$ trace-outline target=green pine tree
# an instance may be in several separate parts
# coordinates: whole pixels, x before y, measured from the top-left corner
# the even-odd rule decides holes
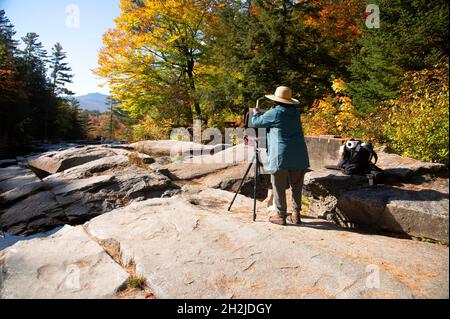
[[[35,33],[31,32],[26,34],[26,36],[22,38],[25,48],[21,51],[21,55],[24,61],[29,69],[29,72],[39,77],[44,81],[46,80],[46,73],[47,69],[46,67],[46,63],[48,59],[47,52],[44,48],[41,42],[39,42],[39,36]]]
[[[8,19],[4,10],[0,10],[0,106],[0,139],[9,142],[11,138],[22,139],[26,134],[26,124],[30,121],[27,118],[28,105],[27,96],[17,66],[17,61],[15,56],[17,52],[17,41],[13,38],[15,34],[14,27]]]
[[[18,42],[13,38],[16,33],[13,26],[10,21],[6,15],[6,13],[4,10],[0,10],[0,43],[2,43],[8,47],[12,50],[14,50],[17,46]]]
[[[33,137],[46,140],[53,134],[53,126],[52,124],[57,112],[57,102],[52,93],[52,89],[47,76],[47,62],[48,60],[47,53],[39,39],[39,36],[35,33],[31,32],[26,34],[22,39],[25,48],[19,52],[19,65],[31,107],[30,114],[33,121]]]
[[[278,85],[286,85],[292,88],[296,97],[301,101],[303,107],[309,107],[315,99],[323,94],[329,88],[329,79],[332,74],[339,74],[340,63],[330,56],[328,48],[320,38],[316,31],[306,25],[304,20],[311,7],[307,2],[302,2],[286,0],[256,0],[250,1],[228,0],[218,13],[220,17],[220,25],[212,33],[209,49],[206,53],[210,58],[212,64],[221,66],[225,71],[215,79],[208,79],[213,84],[212,88],[208,87],[207,99],[213,100],[212,106],[232,107],[236,110],[243,110],[247,107],[253,105],[256,99],[268,93],[272,93]]]
[[[56,126],[55,130],[58,138],[60,138],[71,141],[76,140],[84,139],[86,135],[87,131],[88,121],[88,117],[86,113],[81,110],[79,102],[74,98],[69,99],[59,99],[58,103],[58,110],[57,114],[55,118]]]
[[[57,96],[61,94],[69,95],[73,95],[74,93],[64,87],[68,84],[72,83],[73,76],[70,72],[73,70],[68,66],[68,63],[63,61],[68,57],[64,51],[60,43],[56,43],[52,50],[50,60],[50,64],[52,87],[53,93]]]
[[[15,33],[13,25],[7,17],[4,10],[0,10],[0,143],[15,143],[30,139],[65,138],[84,138],[87,127],[87,116],[81,112],[76,102],[63,97],[58,97],[59,93],[68,95],[70,92],[63,87],[71,81],[70,68],[63,60],[67,57],[58,43],[53,49],[51,60],[48,61],[47,54],[37,34],[30,32],[23,39],[23,49],[18,49],[18,42],[14,38]],[[48,65],[50,61],[51,78],[47,77]]]
[[[353,60],[350,68],[351,76],[349,88],[356,107],[360,112],[365,113],[373,111],[382,101],[398,97],[400,84],[405,71],[420,70],[434,66],[448,55],[448,1],[444,0],[429,1],[425,0],[378,0],[374,2],[380,7],[380,29],[366,29],[360,40],[361,49],[359,53]]]

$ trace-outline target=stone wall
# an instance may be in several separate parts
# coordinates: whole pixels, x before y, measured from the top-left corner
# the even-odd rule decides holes
[[[323,168],[324,166],[333,165],[337,165],[339,157],[339,150],[345,140],[341,138],[336,138],[332,136],[319,136],[321,137],[305,136],[306,141],[310,160],[311,169],[315,170]]]

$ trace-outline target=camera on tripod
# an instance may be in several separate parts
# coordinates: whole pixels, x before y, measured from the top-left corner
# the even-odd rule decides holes
[[[244,140],[245,144],[252,147],[266,149],[267,147],[267,129],[256,128],[252,123],[252,119],[255,113],[263,114],[268,111],[259,108],[259,103],[264,97],[261,98],[256,101],[256,108],[250,108],[245,116],[244,126],[245,128],[245,133]]]
[[[267,152],[267,129],[263,128],[257,128],[253,125],[252,121],[253,115],[257,112],[261,114],[265,113],[267,111],[259,109],[259,103],[264,97],[257,100],[256,107],[255,109],[249,109],[249,111],[245,117],[245,133],[244,140],[246,145],[251,147],[254,149],[254,153],[253,158],[250,162],[245,172],[238,189],[235,194],[229,206],[228,211],[230,211],[242,187],[244,182],[253,166],[255,166],[254,183],[254,194],[253,217],[253,221],[256,221],[256,215],[257,201],[256,197],[258,184],[258,177],[262,174],[264,174],[264,166],[261,160],[261,151]]]

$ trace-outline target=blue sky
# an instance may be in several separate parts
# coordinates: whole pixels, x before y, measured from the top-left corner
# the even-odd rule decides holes
[[[108,94],[108,87],[100,88],[97,84],[103,83],[90,70],[97,67],[97,54],[102,45],[102,36],[107,29],[114,27],[114,19],[120,15],[119,0],[0,0],[0,8],[5,10],[8,17],[16,28],[16,40],[22,37],[28,32],[34,32],[40,35],[41,41],[49,53],[56,42],[60,42],[68,56],[68,62],[73,70],[74,76],[74,82],[69,88],[78,95],[96,92]]]

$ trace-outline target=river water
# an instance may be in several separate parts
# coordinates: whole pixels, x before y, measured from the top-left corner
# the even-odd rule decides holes
[[[64,143],[62,144],[39,144],[31,146],[24,146],[19,148],[15,148],[3,149],[3,152],[0,152],[0,159],[16,159],[20,160],[24,158],[29,158],[38,156],[41,154],[46,152],[72,148],[79,146],[79,144],[71,143]],[[14,236],[7,233],[2,233],[0,230],[0,251],[6,248],[11,246],[20,241],[29,240],[37,238],[43,238],[48,237],[54,234],[62,228],[62,226],[48,232],[36,234],[29,236]]]
[[[56,144],[36,144],[15,148],[0,148],[0,160],[5,159],[15,159],[20,163],[39,156],[44,153],[52,151],[60,151],[68,149],[91,145],[97,145],[100,143],[89,141],[82,141],[78,142],[71,142]],[[0,229],[0,251],[15,244],[20,241],[38,238],[45,238],[54,234],[62,228],[62,226],[48,232],[36,234],[29,236],[14,236],[7,233],[2,233]],[[114,142],[111,144],[116,144],[119,142]]]
[[[5,146],[0,144],[0,160],[13,159],[19,157],[25,157],[36,154],[43,153],[50,151],[62,150],[79,146],[96,145],[100,143],[93,141],[78,141],[76,142],[69,142],[49,144],[39,143],[29,144],[25,145],[9,146]]]
[[[37,238],[45,238],[50,236],[54,234],[59,231],[62,227],[58,227],[48,232],[37,234],[29,236],[14,236],[7,233],[0,233],[0,251],[15,244],[20,241],[29,240]]]

